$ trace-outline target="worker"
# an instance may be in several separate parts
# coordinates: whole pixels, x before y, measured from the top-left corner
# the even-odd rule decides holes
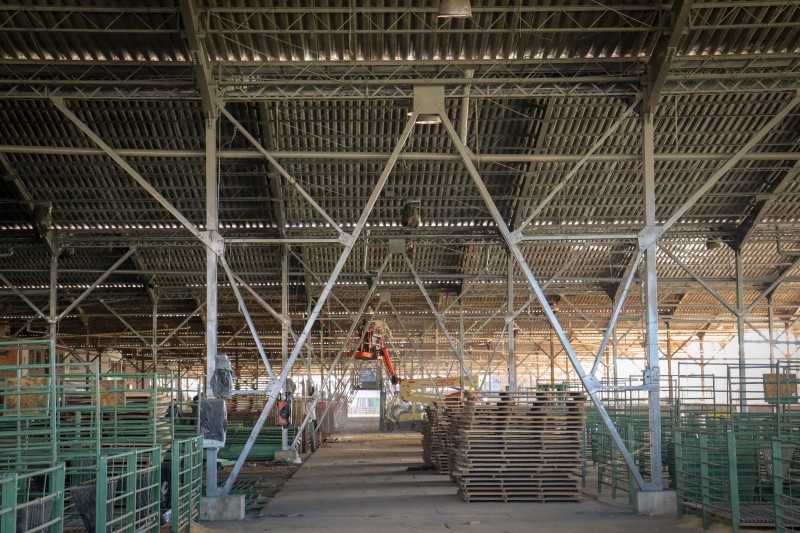
[[[191,417],[193,418],[197,418],[198,414],[199,406],[199,395],[195,395],[193,398],[191,408]]]
[[[174,402],[174,400],[171,400],[166,412],[166,418],[179,418],[181,414],[178,406]]]

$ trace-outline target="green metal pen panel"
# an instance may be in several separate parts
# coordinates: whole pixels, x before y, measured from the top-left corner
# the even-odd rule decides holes
[[[33,533],[35,532],[62,533],[64,525],[64,464],[59,464],[53,467],[20,474],[8,473],[0,475],[0,531],[7,532],[21,531]]]

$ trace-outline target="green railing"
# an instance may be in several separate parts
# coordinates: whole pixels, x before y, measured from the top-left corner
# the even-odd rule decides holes
[[[111,455],[102,455],[98,467],[95,507],[96,531],[102,532],[117,531],[139,532],[144,531],[158,532],[160,528],[161,449],[157,447],[137,449]]]
[[[96,363],[66,363],[56,365],[57,374],[53,377],[44,373],[49,371],[49,365],[0,366],[0,471],[26,471],[47,467],[59,462],[67,463],[68,484],[76,485],[94,478],[102,447],[117,446],[127,447],[138,446],[168,445],[173,439],[174,430],[172,419],[166,416],[171,392],[168,375],[154,374],[99,374]]]
[[[203,461],[203,440],[201,435],[193,438],[174,441],[171,451],[171,532],[176,533],[191,532],[191,522],[198,517],[202,485]]]
[[[13,532],[18,531],[59,533],[63,532],[65,470],[63,463],[52,467],[23,474],[9,473],[0,475],[0,532]]]
[[[262,428],[248,456],[248,461],[272,461],[276,451],[282,450],[282,428],[271,426]],[[219,450],[218,455],[220,459],[237,460],[243,449],[253,429],[249,426],[236,426],[230,425],[227,430],[225,447]],[[288,439],[291,443],[297,433],[297,428],[291,426],[288,430]]]
[[[774,525],[780,532],[800,527],[800,439],[796,435],[773,438],[778,433],[775,417],[769,414],[744,413],[739,415],[708,418],[703,426],[687,427],[675,432],[675,446],[677,477],[677,496],[679,512],[694,512],[702,515],[704,529],[709,529],[711,519],[715,517],[731,523],[733,530],[738,531],[739,527],[768,527]]]
[[[788,531],[800,531],[800,439],[788,439],[784,438],[772,440],[772,465],[776,532],[781,533]]]

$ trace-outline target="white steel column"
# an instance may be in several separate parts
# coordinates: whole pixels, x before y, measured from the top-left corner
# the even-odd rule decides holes
[[[289,319],[289,283],[288,260],[288,254],[287,245],[281,246],[281,310],[283,317],[281,324],[281,365],[282,373],[288,361]],[[282,426],[281,431],[281,441],[283,450],[288,450],[288,426]],[[287,389],[284,388],[284,394]]]
[[[157,372],[158,350],[159,347],[157,334],[158,318],[158,295],[156,291],[152,291],[153,297],[152,326],[151,347],[153,362],[153,373]]]
[[[60,248],[53,230],[49,232],[51,247],[50,282],[49,301],[49,349],[50,405],[50,436],[51,452],[53,463],[57,460],[58,428],[59,419],[57,411],[56,362],[56,345],[59,320],[57,310],[57,271]]]
[[[506,323],[508,330],[508,358],[507,362],[508,380],[508,391],[517,391],[516,368],[515,339],[514,322],[514,284],[513,269],[515,262],[513,255],[509,252],[507,255],[507,308]]]
[[[740,250],[734,250],[735,265],[736,285],[736,308],[737,330],[738,352],[738,360],[740,387],[739,398],[739,404],[740,412],[744,412],[746,408],[746,368],[745,339],[745,319],[747,311],[744,303],[743,268],[742,254]]]
[[[210,399],[215,397],[210,383],[215,369],[218,340],[217,285],[218,267],[217,254],[213,247],[206,247],[206,284],[206,398]],[[220,241],[218,231],[219,227],[218,208],[218,185],[216,148],[217,140],[216,135],[217,117],[208,117],[205,122],[206,178],[206,230],[209,242],[216,243]],[[214,496],[218,494],[217,481],[217,448],[206,448],[206,496]]]
[[[366,224],[368,218],[378,199],[416,122],[418,113],[412,112],[401,135],[374,188],[351,234],[343,233],[340,238],[344,248],[309,317],[291,352],[285,365],[277,379],[271,382],[268,391],[269,398],[253,428],[246,444],[235,464],[222,490],[223,494],[229,493],[269,413],[274,406],[279,392],[284,385],[293,365],[300,353],[322,308],[325,304],[350,254]]]
[[[648,389],[650,443],[651,478],[646,490],[663,490],[662,474],[660,387],[658,320],[657,267],[657,252],[658,246],[656,220],[654,149],[654,127],[652,114],[645,114],[642,121],[643,131],[643,152],[645,227],[640,236],[640,249],[644,247],[646,276],[645,285],[646,295],[645,299],[646,311],[646,353],[647,365],[645,371],[644,384]]]
[[[775,355],[775,344],[776,340],[774,334],[774,320],[773,297],[771,292],[767,298],[768,314],[768,326],[769,348],[770,365],[774,365],[776,360]]]

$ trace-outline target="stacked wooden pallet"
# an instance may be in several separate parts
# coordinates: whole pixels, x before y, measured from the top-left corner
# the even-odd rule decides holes
[[[434,408],[429,406],[426,409],[428,420],[424,421],[420,424],[420,428],[422,436],[422,443],[423,451],[422,455],[424,464],[428,465],[432,464],[431,455],[431,426],[429,421]]]
[[[427,419],[421,426],[423,449],[423,461],[429,465],[433,465],[440,474],[449,472],[453,447],[453,422],[463,406],[463,399],[458,397],[448,397],[435,403],[426,408]]]
[[[581,497],[579,473],[581,465],[581,432],[583,427],[585,396],[580,392],[558,391],[530,391],[522,392],[480,393],[477,399],[468,401],[454,423],[454,449],[451,473],[458,485],[458,493],[465,501],[579,501]]]

